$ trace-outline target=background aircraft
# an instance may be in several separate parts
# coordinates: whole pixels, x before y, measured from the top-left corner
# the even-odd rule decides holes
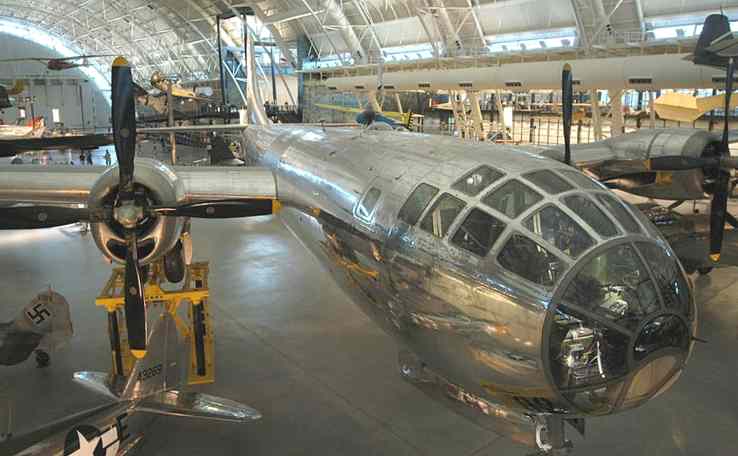
[[[23,362],[35,351],[36,360],[39,367],[45,367],[50,362],[49,354],[67,343],[73,335],[73,329],[69,309],[69,304],[63,296],[50,289],[40,293],[26,306],[22,310],[14,321],[4,323],[0,323],[0,365],[10,366]]]
[[[150,336],[153,349],[144,358],[137,361],[128,378],[120,378],[97,372],[79,372],[74,374],[74,379],[83,386],[114,401],[89,410],[84,411],[35,430],[0,440],[0,455],[43,456],[51,454],[65,456],[122,456],[129,453],[143,437],[153,415],[175,416],[238,423],[256,420],[261,417],[258,411],[234,401],[209,395],[177,390],[187,379],[183,371],[187,369],[186,352],[189,347],[178,334],[173,317],[167,311],[155,316],[155,325]]]
[[[83,55],[60,58],[38,58],[34,57],[22,58],[4,59],[0,60],[0,63],[25,62],[38,62],[44,64],[48,70],[57,71],[92,65],[91,64],[88,59],[108,57],[112,57],[112,55],[106,54],[96,54],[94,55]]]
[[[0,109],[8,108],[13,106],[9,98],[10,96],[14,96],[22,93],[25,88],[25,84],[21,81],[17,81],[12,88],[7,88],[1,85],[0,86]]]

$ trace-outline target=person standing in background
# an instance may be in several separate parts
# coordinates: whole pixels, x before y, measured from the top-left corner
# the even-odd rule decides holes
[[[109,150],[106,150],[106,151],[104,156],[106,165],[108,168],[111,164],[111,155]]]
[[[93,165],[92,155],[92,151],[88,151],[86,158],[87,160],[87,164],[91,166],[92,165]]]

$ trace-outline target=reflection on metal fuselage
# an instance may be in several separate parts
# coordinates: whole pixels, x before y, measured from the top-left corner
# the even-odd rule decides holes
[[[473,207],[485,208],[480,200],[489,190],[472,197],[450,188],[460,177],[484,163],[505,174],[500,183],[537,169],[569,169],[560,163],[524,152],[523,148],[467,144],[443,138],[403,133],[259,127],[246,130],[247,150],[253,161],[274,169],[281,199],[287,206],[280,214],[285,223],[309,248],[360,308],[411,352],[426,373],[415,375],[412,363],[403,363],[404,376],[425,384],[431,376],[441,380],[448,395],[492,418],[517,423],[509,434],[529,428],[535,429],[536,415],[559,412],[570,417],[590,414],[591,410],[565,397],[551,374],[549,336],[554,298],[562,299],[557,285],[571,280],[566,271],[574,271],[582,258],[592,259],[588,252],[602,251],[607,245],[638,242],[656,243],[668,251],[655,228],[642,226],[639,234],[622,233],[610,239],[598,236],[591,228],[586,229],[596,244],[575,260],[555,248],[561,266],[553,286],[540,286],[502,268],[496,257],[502,245],[518,232],[546,246],[544,239],[529,232],[521,222],[545,205],[557,207],[574,217],[572,210],[564,208],[559,196],[537,189],[544,197],[517,217],[505,218],[506,227],[487,257],[476,256],[448,240]],[[397,215],[409,195],[419,183],[427,183],[465,202],[465,207],[442,239],[398,219]],[[686,350],[679,351],[675,367],[663,375],[657,389],[646,385],[645,397],[649,398],[679,373],[687,358]],[[356,206],[371,187],[382,191],[370,216],[359,217]],[[595,195],[611,193],[603,188],[573,187],[572,193]],[[630,379],[642,365],[629,364],[620,379]],[[691,334],[694,330],[694,308],[684,320]],[[618,404],[606,411],[610,414],[620,408]],[[529,435],[518,438],[529,443]]]

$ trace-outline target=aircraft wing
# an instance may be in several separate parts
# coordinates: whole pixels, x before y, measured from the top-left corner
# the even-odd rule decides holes
[[[93,135],[63,136],[55,137],[42,137],[38,138],[34,137],[11,139],[4,139],[0,140],[0,157],[7,157],[16,155],[23,152],[43,150],[85,149],[92,149],[103,146],[113,144],[113,139],[111,135],[103,134],[95,134]]]
[[[137,128],[137,133],[162,134],[183,132],[196,132],[241,131],[249,128],[249,124],[221,124],[217,125],[202,125],[186,126],[164,127]],[[361,126],[357,123],[291,123],[289,124],[283,124],[293,127],[322,127],[343,128],[350,127],[355,128]]]
[[[0,202],[46,204],[86,204],[96,180],[109,168],[99,166],[83,167],[16,165],[0,166]],[[180,167],[173,167],[178,180],[183,184],[185,202],[197,202],[211,200],[251,198],[264,198],[273,199],[277,197],[277,190],[273,172],[267,168],[251,167]]]

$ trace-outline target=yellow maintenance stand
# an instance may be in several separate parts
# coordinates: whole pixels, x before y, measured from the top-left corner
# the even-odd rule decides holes
[[[205,384],[214,382],[214,355],[213,332],[208,303],[209,292],[208,285],[209,262],[196,262],[186,267],[184,279],[179,287],[166,281],[162,259],[149,266],[148,279],[144,288],[144,296],[147,308],[151,306],[160,305],[173,316],[180,334],[189,341],[191,346],[189,359],[188,384]],[[134,360],[129,348],[125,324],[119,324],[125,321],[123,289],[124,285],[124,268],[113,268],[111,276],[96,299],[96,305],[105,308],[108,313],[108,324],[113,368],[112,372],[117,375],[128,376],[133,368]],[[187,307],[187,312],[180,311],[180,306],[184,303]],[[165,284],[176,289],[164,289]]]

